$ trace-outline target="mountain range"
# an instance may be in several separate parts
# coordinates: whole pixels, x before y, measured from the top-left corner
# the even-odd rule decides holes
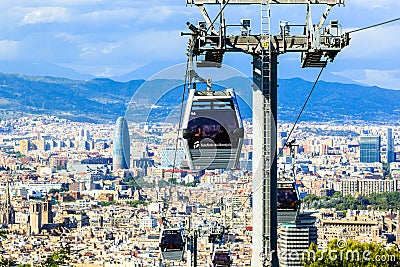
[[[4,119],[29,114],[39,114],[54,115],[76,121],[99,122],[114,122],[118,116],[125,115],[134,122],[155,121],[172,121],[176,122],[179,118],[182,104],[183,82],[179,80],[163,79],[145,81],[141,80],[133,80],[126,82],[118,82],[110,79],[98,78],[83,80],[77,80],[44,76],[31,76],[0,73],[0,111]],[[326,121],[336,122],[359,121],[374,123],[384,123],[397,124],[400,117],[400,91],[354,84],[346,84],[320,81],[317,85],[302,116],[300,121],[313,121],[317,122]],[[278,97],[278,119],[282,121],[294,122],[313,84],[307,81],[297,78],[279,80]],[[235,77],[215,83],[214,89],[225,87],[230,87],[234,88],[239,100],[240,109],[243,118],[251,118],[251,80],[241,77]]]

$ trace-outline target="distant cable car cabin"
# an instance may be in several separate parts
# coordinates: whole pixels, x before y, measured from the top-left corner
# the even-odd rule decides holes
[[[165,228],[161,231],[159,245],[160,250],[163,260],[170,260],[174,261],[183,260],[184,256],[185,246],[185,240],[182,229],[178,228]]]
[[[208,239],[209,242],[215,244],[219,244],[223,243],[224,239],[224,227],[219,225],[216,225],[210,229],[210,231]]]
[[[235,93],[232,89],[212,91],[213,90],[198,91],[190,89],[182,124],[184,143],[185,150],[189,168],[193,170],[214,169],[233,169],[237,168],[243,141],[244,131]]]
[[[226,249],[216,248],[214,251],[212,258],[212,266],[215,267],[227,267],[231,266],[233,261],[232,256],[232,255],[229,249]]]
[[[296,183],[292,181],[278,181],[278,194],[277,201],[278,199],[277,208],[277,217],[278,223],[288,223],[296,221],[297,216],[300,206],[300,202]]]

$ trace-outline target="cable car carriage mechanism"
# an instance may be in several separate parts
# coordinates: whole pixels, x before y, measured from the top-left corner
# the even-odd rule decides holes
[[[244,131],[235,93],[233,89],[217,90],[211,90],[211,82],[207,79],[207,90],[201,91],[196,90],[194,85],[194,89],[190,89],[182,124],[183,142],[188,163],[190,169],[194,170],[213,169],[233,169],[237,168],[243,141]]]

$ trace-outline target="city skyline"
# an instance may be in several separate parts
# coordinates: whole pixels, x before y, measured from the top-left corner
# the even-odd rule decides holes
[[[250,263],[249,248],[252,225],[251,209],[252,177],[251,167],[233,170],[213,170],[194,172],[184,169],[174,173],[171,169],[177,124],[130,123],[132,164],[129,170],[114,170],[111,159],[116,128],[123,128],[123,118],[116,124],[96,124],[70,121],[52,116],[35,116],[2,121],[0,137],[0,186],[1,202],[6,207],[0,215],[8,215],[8,241],[2,243],[6,251],[10,246],[22,248],[35,244],[26,254],[16,252],[10,256],[24,263],[51,255],[59,246],[60,235],[69,240],[74,251],[79,249],[83,252],[72,259],[73,263],[88,262],[101,265],[108,260],[119,260],[126,263],[144,263],[152,267],[159,254],[157,247],[163,213],[161,201],[169,198],[168,219],[178,224],[183,218],[193,218],[192,225],[204,225],[225,222],[229,225],[229,243],[232,249],[233,263],[242,266]],[[286,148],[278,159],[278,172],[291,172],[294,163],[300,196],[317,201],[304,201],[297,221],[282,225],[279,258],[287,265],[293,259],[287,253],[299,253],[312,243],[317,242],[318,247],[324,249],[330,240],[338,237],[338,226],[346,229],[344,236],[350,240],[365,242],[377,241],[390,246],[394,241],[379,234],[384,233],[388,236],[400,236],[395,226],[400,215],[389,210],[393,206],[384,206],[373,201],[379,192],[384,197],[397,195],[400,188],[400,162],[392,162],[387,169],[384,152],[382,162],[360,163],[360,137],[366,133],[382,137],[381,150],[388,149],[388,128],[391,128],[395,154],[400,154],[400,126],[364,125],[340,125],[309,123],[299,123],[293,134],[298,145],[294,159]],[[240,161],[252,162],[252,123],[245,122],[245,134]],[[337,201],[344,198],[353,201],[361,201],[358,207],[345,215],[342,210],[322,209],[317,205],[345,205]],[[279,143],[283,143],[292,125],[285,123],[278,125]],[[213,249],[206,236],[197,240],[206,251]],[[205,266],[211,259],[209,254],[199,254],[199,266]],[[292,243],[299,241],[302,245],[298,252],[293,251]],[[37,242],[48,235],[58,237],[47,242]],[[148,257],[145,251],[150,251],[156,258]],[[366,208],[371,205],[376,208],[373,212]],[[312,217],[306,218],[309,211],[315,213]],[[127,249],[133,253],[124,255]],[[360,230],[363,236],[355,235]],[[80,145],[86,139],[86,146]],[[58,230],[61,225],[64,232]],[[10,187],[8,196],[7,183]]]
[[[175,265],[179,267],[306,266],[325,266],[315,255],[338,248],[343,252],[356,245],[371,250],[387,262],[397,262],[400,255],[400,101],[400,70],[397,65],[399,43],[395,34],[400,29],[397,9],[400,3],[393,0],[350,0],[344,5],[345,0],[311,1],[263,1],[254,5],[225,5],[212,1],[204,4],[168,0],[138,1],[119,0],[112,4],[105,0],[59,0],[16,3],[4,0],[0,12],[8,23],[0,25],[0,99],[3,116],[0,121],[0,264],[41,266],[57,259],[60,265],[106,267],[130,265],[148,267]],[[206,27],[210,20],[220,15],[220,25]],[[314,259],[303,262],[299,257],[315,252]]]

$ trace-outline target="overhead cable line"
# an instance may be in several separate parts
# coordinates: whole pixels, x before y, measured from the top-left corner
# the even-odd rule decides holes
[[[291,129],[287,138],[287,140],[289,140],[306,106],[308,102],[310,97],[314,90],[324,69],[324,67],[322,67],[320,72],[316,80],[315,81],[313,86],[298,116],[292,128]],[[390,23],[400,20],[400,17],[394,19],[383,22],[365,27],[354,30],[347,32],[347,34],[353,33],[368,29],[376,27]],[[285,148],[287,145],[287,141],[284,145]]]
[[[390,23],[397,21],[399,21],[400,20],[400,16],[399,18],[397,18],[383,22],[369,26],[354,30],[347,32],[347,34],[353,33],[368,29],[376,27]]]
[[[188,68],[189,70],[189,59],[188,59],[186,64],[186,68],[184,81],[184,85],[181,99],[180,115],[178,127],[177,136],[175,147],[174,160],[173,162],[172,177],[171,179],[173,179],[176,166],[176,161],[177,151],[179,139],[180,131],[182,123],[182,117],[184,101],[186,91]],[[170,180],[172,181],[174,180]]]
[[[288,135],[287,140],[284,145],[284,147],[286,147],[290,138],[305,108],[316,86],[322,74],[325,67],[322,67],[312,87],[312,88],[309,93],[306,100],[303,105],[297,117],[295,122],[290,131]]]
[[[284,145],[279,152],[281,152],[285,146],[286,148],[290,142],[290,138],[297,125],[300,118],[312,94],[322,74],[325,67],[322,67],[308,95],[306,100],[303,105],[297,117],[295,122],[290,131],[287,137],[287,140]],[[347,34],[353,33],[357,32],[376,27],[394,22],[400,20],[400,17],[394,19],[383,22],[365,27],[354,30],[347,32]],[[240,207],[240,209],[243,208],[245,203],[249,200],[252,195],[251,193],[244,201]],[[261,184],[253,191],[254,192],[256,192],[260,187],[261,189]]]

